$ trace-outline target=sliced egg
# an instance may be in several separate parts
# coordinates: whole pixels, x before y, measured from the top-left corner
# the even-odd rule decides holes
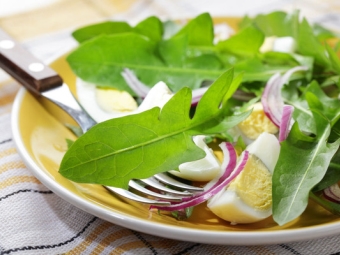
[[[164,82],[160,81],[154,86],[152,88],[148,93],[139,107],[138,106],[137,112],[141,112],[150,109],[154,107],[158,107],[162,108],[170,99],[173,95],[173,93]]]
[[[219,217],[234,224],[241,223],[239,224],[253,223],[264,219],[268,217],[272,214],[272,174],[279,156],[280,148],[279,142],[273,134],[263,133],[246,149],[249,151],[249,157],[244,169],[224,190],[222,190],[208,201],[207,205],[210,210]]]
[[[253,108],[252,112],[246,119],[239,123],[237,127],[238,127],[246,143],[248,144],[257,138],[264,132],[274,134],[278,133],[279,129],[278,128],[265,114],[263,108],[262,103],[258,102],[251,106],[249,109]]]
[[[264,41],[259,50],[262,53],[268,52],[273,50],[273,46],[275,41],[277,37],[275,36],[269,36],[271,37],[266,37]]]
[[[101,109],[107,112],[130,112],[136,110],[138,107],[137,103],[131,95],[127,92],[114,89],[108,89],[96,88],[95,93],[96,91],[96,100],[98,104]]]
[[[220,162],[219,161],[212,151],[207,145],[204,141],[204,136],[195,136],[193,139],[196,145],[205,151],[206,155],[205,157],[201,159],[196,161],[188,162],[184,163],[179,166],[179,171],[174,170],[169,172],[175,175],[182,178],[193,181],[199,181],[204,182],[209,181],[213,179],[220,174],[221,170]]]
[[[226,23],[220,23],[222,24],[218,24],[214,25],[214,44],[216,44],[220,41],[226,40],[226,39],[230,38],[231,35],[235,33],[235,31]]]
[[[96,85],[88,82],[86,82],[79,78],[77,78],[76,83],[77,96],[80,103],[87,113],[97,122],[101,122],[109,119],[116,118],[122,116],[127,115],[127,112],[120,112],[116,107],[112,107],[112,105],[121,94],[120,91],[115,90],[111,89],[110,90],[106,89],[105,92],[109,94],[108,96],[103,95],[103,91],[97,91]],[[130,105],[131,100],[135,100],[132,98],[128,99]],[[110,95],[113,96],[113,98],[110,98]]]
[[[104,89],[96,88],[96,85],[91,83],[86,82],[79,78],[77,78],[76,82],[77,96],[79,101],[82,106],[96,122],[101,122],[110,119],[137,113],[156,107],[162,108],[173,95],[173,94],[164,82],[159,82],[151,88],[141,105],[138,108],[136,102],[132,96],[127,92],[114,89]]]
[[[266,37],[263,43],[260,48],[259,52],[263,53],[271,51],[278,52],[290,53],[294,53],[296,50],[297,46],[294,38],[289,36],[283,37],[269,36],[271,37]]]
[[[277,38],[274,42],[273,47],[273,51],[279,52],[290,53],[294,53],[296,50],[297,46],[294,38],[292,37],[286,36],[288,37],[283,37]]]

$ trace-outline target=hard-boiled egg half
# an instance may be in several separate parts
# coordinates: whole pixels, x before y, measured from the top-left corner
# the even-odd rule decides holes
[[[276,52],[293,53],[296,51],[297,46],[294,38],[289,36],[284,37],[280,37],[270,36],[271,37],[266,37],[263,43],[260,48],[260,52],[264,53],[267,52],[272,51]]]
[[[83,108],[84,108],[95,121],[100,122],[110,119],[141,112],[157,106],[162,108],[167,101],[173,96],[173,94],[164,82],[160,82],[153,86],[139,107],[133,97],[127,92],[114,89],[105,89],[97,88],[95,84],[89,83],[77,78],[76,85],[78,99]]]
[[[252,223],[263,220],[272,214],[272,174],[279,156],[280,150],[280,145],[278,139],[272,134],[266,133],[262,133],[255,141],[246,148],[249,152],[249,157],[244,169],[228,186],[210,199],[208,201],[207,205],[210,210],[219,217],[234,224]]]

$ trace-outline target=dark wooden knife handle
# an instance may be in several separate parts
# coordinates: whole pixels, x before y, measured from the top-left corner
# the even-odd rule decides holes
[[[35,57],[10,36],[1,29],[0,30],[0,67],[15,79],[29,90],[37,94],[55,87],[62,85],[63,81],[61,77],[53,70]]]

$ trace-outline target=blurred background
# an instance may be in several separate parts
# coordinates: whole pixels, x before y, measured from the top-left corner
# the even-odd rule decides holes
[[[280,9],[280,10],[291,11],[295,9],[299,9],[302,15],[306,17],[312,22],[318,22],[331,29],[340,30],[340,0],[236,0],[208,0],[123,0],[74,0],[70,1],[66,0],[0,0],[0,26],[13,36],[20,41],[25,42],[26,47],[30,49],[35,55],[43,60],[49,59],[66,45],[70,45],[71,41],[69,34],[73,29],[84,25],[109,19],[118,20],[126,20],[133,24],[151,15],[156,15],[164,20],[169,19],[184,19],[193,17],[202,12],[208,12],[213,16],[242,16],[246,14],[253,15],[260,12],[264,13]]]

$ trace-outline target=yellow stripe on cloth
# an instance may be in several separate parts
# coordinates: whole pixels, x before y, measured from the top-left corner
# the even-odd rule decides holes
[[[151,245],[151,247],[159,249],[165,249],[172,248],[171,252],[179,252],[183,250],[183,247],[178,247],[178,250],[175,249],[176,245],[180,244],[180,242],[178,241],[173,240],[169,239],[163,239],[155,241],[151,241],[147,242]],[[122,254],[128,250],[130,250],[133,248],[135,248],[146,247],[144,243],[140,241],[136,241],[131,243],[126,243],[116,247],[115,254]]]
[[[3,151],[0,151],[0,158],[6,157],[7,156],[16,154],[17,152],[15,148],[10,148]]]
[[[2,182],[0,182],[0,189],[3,189],[16,184],[21,183],[32,183],[41,184],[41,182],[39,180],[32,176],[15,176],[10,178],[9,178]]]
[[[10,104],[13,102],[16,94],[16,91],[10,94],[2,95],[0,97],[0,107]]]
[[[20,168],[26,168],[26,167],[22,161],[11,161],[13,162],[8,162],[0,165],[0,174],[10,170],[14,170]]]
[[[112,254],[118,255],[123,254],[127,251],[136,249],[143,248],[147,249],[149,252],[149,249],[143,242],[139,240],[140,241],[135,241],[123,244],[123,245],[115,247],[115,251]]]

